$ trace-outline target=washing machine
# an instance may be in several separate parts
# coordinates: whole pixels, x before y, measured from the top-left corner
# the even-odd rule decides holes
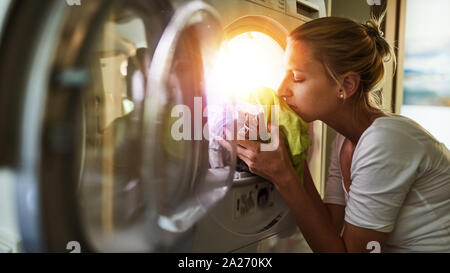
[[[211,124],[220,119],[208,106],[228,100],[230,95],[219,88],[230,64],[217,68],[225,43],[229,53],[231,42],[252,39],[258,41],[249,48],[259,48],[258,43],[264,39],[275,55],[283,52],[288,31],[306,21],[326,15],[324,3],[318,0],[238,1],[97,0],[93,1],[74,0],[30,1],[2,1],[0,8],[0,152],[0,183],[2,198],[0,229],[0,250],[7,252],[189,252],[298,251],[303,240],[284,202],[271,183],[239,168],[235,147],[229,150],[219,147],[214,137],[218,132]],[[321,160],[320,133],[311,125],[313,144],[308,162],[314,177]],[[276,88],[278,78],[274,77],[268,84]],[[283,73],[273,69],[270,74]],[[228,107],[222,103],[222,110]]]
[[[266,86],[276,90],[284,74],[283,55],[288,33],[305,22],[317,18],[326,16],[325,1],[279,1],[251,0],[247,1],[233,0],[227,1],[205,0],[219,12],[224,34],[222,48],[226,48],[224,69],[218,69],[222,73],[232,70],[235,74],[232,81],[226,78],[218,84],[225,87],[220,92],[239,89],[238,93],[259,86]],[[312,252],[303,237],[282,198],[271,183],[237,168],[230,191],[196,226],[197,231],[193,240],[193,252]],[[310,123],[310,137],[314,141],[309,151],[308,164],[314,180],[318,187],[322,178],[321,153],[322,149],[322,122]],[[222,65],[220,56],[218,66]],[[247,72],[255,69],[254,73]],[[238,76],[244,75],[243,80]]]

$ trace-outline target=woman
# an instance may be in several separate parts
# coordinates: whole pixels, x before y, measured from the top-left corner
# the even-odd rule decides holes
[[[334,147],[324,201],[319,196],[306,165],[304,183],[300,183],[291,162],[283,140],[275,152],[261,152],[257,141],[238,141],[238,156],[246,162],[252,172],[273,182],[285,200],[311,249],[316,252],[366,252],[379,249],[388,252],[422,252],[429,251],[450,252],[450,153],[445,147],[415,123],[403,117],[390,115],[377,108],[372,100],[372,92],[379,88],[385,73],[384,63],[394,56],[379,27],[382,18],[369,20],[365,25],[344,18],[329,17],[313,20],[300,26],[290,34],[286,51],[287,73],[278,91],[278,96],[283,97],[295,112],[307,122],[321,120],[338,132]],[[222,145],[228,146],[227,142],[221,141]]]

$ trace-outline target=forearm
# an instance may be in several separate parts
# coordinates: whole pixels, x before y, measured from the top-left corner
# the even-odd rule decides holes
[[[346,252],[345,244],[332,223],[330,215],[326,207],[323,203],[314,186],[312,180],[306,179],[303,184],[297,183],[284,183],[288,185],[294,185],[296,186],[289,189],[282,189],[280,192],[283,196],[291,211],[296,222],[309,245],[314,252]],[[290,176],[292,177],[287,179],[298,179],[298,177]]]
[[[344,216],[344,212],[342,208],[337,208],[340,206],[334,205],[328,205],[324,203],[320,195],[317,190],[316,186],[315,186],[307,164],[305,162],[304,171],[304,181],[305,189],[307,193],[311,198],[313,202],[317,205],[325,216],[330,218],[329,219],[336,231],[340,234],[342,228]]]
[[[326,206],[323,202],[321,197],[317,190],[309,170],[307,163],[305,163],[304,168],[304,173],[303,182],[305,190],[307,194],[315,205],[320,211],[323,216],[329,219],[332,224],[332,218],[330,212]]]

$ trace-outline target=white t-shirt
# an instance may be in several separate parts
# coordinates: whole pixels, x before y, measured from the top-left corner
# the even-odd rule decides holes
[[[382,232],[390,233],[383,252],[450,252],[450,151],[443,145],[412,121],[403,117],[378,117],[362,135],[354,151],[351,167],[351,178],[352,182],[348,194],[343,185],[339,156],[341,148],[345,138],[338,134],[333,144],[327,184],[323,203],[345,205],[345,221],[356,226]]]

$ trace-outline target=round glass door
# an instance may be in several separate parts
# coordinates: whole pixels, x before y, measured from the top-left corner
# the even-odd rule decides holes
[[[141,1],[129,1],[112,7],[105,16],[90,48],[89,72],[92,84],[83,92],[83,136],[78,200],[83,230],[95,251],[165,251],[176,248],[177,242],[229,189],[235,165],[235,157],[222,150],[218,151],[222,160],[220,164],[211,164],[212,146],[207,125],[207,101],[204,83],[205,71],[210,66],[221,40],[221,28],[213,10],[201,2],[190,2],[175,11],[162,35],[151,31],[154,23],[140,8]]]
[[[178,10],[165,32],[156,51],[149,71],[148,94],[145,105],[144,124],[144,136],[143,177],[151,182],[149,191],[153,194],[152,200],[154,208],[152,217],[158,225],[151,234],[155,238],[169,238],[160,242],[164,245],[170,244],[171,238],[177,234],[187,231],[222,199],[231,187],[236,161],[235,151],[227,151],[220,146],[214,137],[223,135],[226,124],[226,116],[220,119],[213,102],[220,98],[208,89],[207,77],[215,62],[222,38],[222,30],[214,11],[202,2],[191,2]]]
[[[148,208],[148,195],[145,189],[145,182],[140,176],[141,160],[143,103],[146,95],[147,73],[155,45],[158,41],[164,23],[162,17],[159,21],[147,19],[148,14],[139,9],[146,1],[127,1],[126,4],[117,3],[107,11],[99,24],[90,47],[86,51],[90,57],[87,70],[90,78],[90,84],[82,93],[82,106],[80,110],[82,117],[82,127],[80,165],[80,174],[77,195],[82,230],[95,251],[150,251],[145,235],[146,225],[146,212]]]
[[[102,1],[83,1],[82,6],[67,6],[64,1],[47,1],[38,13],[39,3],[29,2],[15,18],[35,21],[31,29],[26,23],[4,48],[2,55],[8,56],[9,68],[2,64],[2,97],[6,93],[10,104],[24,112],[19,115],[9,115],[7,120],[13,130],[10,136],[17,136],[17,163],[11,163],[17,169],[19,214],[25,251],[51,251],[66,252],[73,240],[79,242],[83,251],[116,252],[136,252],[186,250],[176,247],[180,238],[189,235],[194,224],[223,197],[231,186],[236,158],[234,151],[228,152],[220,147],[214,137],[219,131],[208,127],[208,99],[204,76],[214,61],[222,36],[216,13],[212,8],[200,1],[187,1],[174,10],[167,0]],[[28,58],[16,56],[21,51],[37,53]],[[3,90],[17,90],[7,93]]]

